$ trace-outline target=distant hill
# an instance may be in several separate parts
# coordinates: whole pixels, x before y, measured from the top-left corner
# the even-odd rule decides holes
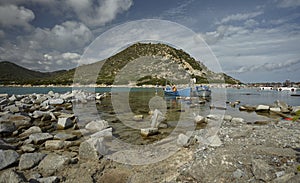
[[[240,83],[241,82],[223,73],[215,73],[211,71],[201,62],[197,61],[184,51],[164,44],[136,43],[126,48],[120,52],[103,61],[99,61],[92,64],[85,65],[66,71],[47,73],[32,71],[8,62],[1,62],[0,67],[0,71],[6,71],[1,74],[2,81],[6,81],[26,84],[73,84],[74,76],[76,70],[76,76],[75,83],[88,84],[94,84],[95,78],[97,84],[104,84],[108,85],[115,84],[130,84],[134,85],[157,84],[163,85],[167,82],[182,83],[187,83],[189,78],[196,78],[198,83],[222,83],[224,82],[234,84]]]

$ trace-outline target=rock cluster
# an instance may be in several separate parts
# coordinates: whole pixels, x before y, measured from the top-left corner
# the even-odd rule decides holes
[[[74,104],[86,103],[88,101],[95,100],[99,103],[108,94],[96,94],[80,91],[69,92],[62,94],[51,92],[47,94],[11,95],[12,96],[0,94],[0,134],[1,138],[0,143],[0,182],[59,182],[65,179],[62,175],[56,176],[57,172],[62,170],[66,167],[77,163],[79,158],[85,158],[92,159],[86,153],[95,152],[95,147],[97,152],[100,147],[96,146],[101,139],[112,135],[112,130],[106,121],[92,121],[87,124],[85,129],[88,134],[84,138],[80,130],[78,130],[78,117],[73,114],[72,109]],[[87,142],[94,142],[89,144],[92,148],[90,152],[82,146]],[[98,159],[101,155],[97,154]]]

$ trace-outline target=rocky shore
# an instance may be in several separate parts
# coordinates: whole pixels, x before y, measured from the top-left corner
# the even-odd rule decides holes
[[[110,94],[91,93],[76,91],[60,94],[51,91],[47,94],[9,95],[0,93],[0,182],[126,182],[300,182],[300,125],[299,121],[270,119],[269,121],[245,121],[244,119],[228,115],[210,114],[206,116],[195,116],[194,123],[201,125],[206,123],[206,128],[193,131],[178,135],[176,141],[178,148],[175,154],[168,158],[153,164],[141,165],[122,164],[111,160],[108,156],[102,156],[99,152],[105,151],[103,143],[104,139],[112,138],[113,128],[104,120],[96,120],[82,123],[79,116],[73,114],[73,105],[96,102],[101,105],[101,100]],[[287,118],[297,113],[300,108],[296,106],[292,107],[280,101],[276,101],[274,105],[239,106],[240,110],[252,111],[275,114]],[[159,156],[159,154],[152,154],[148,156]],[[235,105],[240,105],[237,101]]]

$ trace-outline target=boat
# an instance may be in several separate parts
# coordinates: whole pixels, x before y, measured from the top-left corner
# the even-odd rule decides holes
[[[209,97],[211,95],[211,91],[209,87],[207,86],[201,86],[203,85],[192,87],[186,87],[181,89],[177,89],[176,86],[173,85],[171,88],[171,86],[167,86],[164,90],[165,97],[166,96],[173,96],[190,97]]]
[[[189,87],[184,88],[180,89],[177,89],[176,86],[173,85],[172,87],[168,86],[164,89],[164,92],[165,96],[177,96],[190,97],[191,95],[191,88]]]
[[[298,88],[292,87],[280,87],[275,90],[280,91],[286,91],[295,92],[299,89]]]
[[[207,86],[199,85],[201,86],[196,86],[195,89],[195,91],[198,97],[210,97],[211,95],[211,91],[209,87]]]

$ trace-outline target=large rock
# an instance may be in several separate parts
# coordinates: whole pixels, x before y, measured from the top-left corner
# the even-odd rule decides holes
[[[74,125],[72,120],[68,117],[61,117],[63,118],[59,118],[58,121],[57,125],[57,129],[60,130],[66,129],[72,127]]]
[[[19,173],[12,169],[7,169],[9,170],[6,170],[0,173],[0,183],[23,183],[27,182],[25,176],[21,173]]]
[[[15,124],[17,128],[22,127],[20,126],[24,127],[28,127],[31,126],[31,118],[29,116],[19,115],[12,115],[8,118],[8,122],[9,121]]]
[[[85,141],[80,144],[79,151],[79,158],[82,159],[95,161],[102,157],[103,154],[100,153],[106,153],[106,149],[104,143],[104,138],[103,137],[101,138],[92,138]]]
[[[22,154],[20,158],[19,166],[19,170],[25,170],[30,169],[38,165],[38,164],[46,155],[47,154],[37,153],[24,153],[26,154]]]
[[[16,151],[12,150],[0,150],[0,170],[1,170],[17,162],[18,157],[19,159],[19,155]]]
[[[158,109],[155,109],[152,116],[151,117],[151,127],[153,128],[157,128],[159,127],[161,122],[164,120],[163,117],[162,111],[161,113]]]
[[[252,171],[254,175],[257,180],[264,180],[262,181],[267,182],[269,181],[273,178],[270,165],[269,165],[264,161],[259,159],[256,159],[252,160]]]
[[[27,137],[31,135],[32,134],[38,133],[42,133],[42,131],[39,127],[35,126],[33,126],[31,127],[23,132],[23,133],[20,134],[19,137]]]
[[[16,113],[20,112],[19,107],[17,107],[17,106],[13,104],[14,105],[11,105],[7,106],[3,109],[9,111],[12,113]]]
[[[57,99],[50,99],[49,102],[50,105],[60,105],[64,103],[64,100],[59,98]]]
[[[53,175],[55,172],[60,170],[63,166],[68,164],[69,162],[69,158],[65,156],[54,154],[49,154],[42,160],[38,166],[38,168],[43,174],[44,175]]]
[[[54,139],[53,138],[53,136],[51,134],[47,133],[34,133],[36,134],[32,134],[29,136],[29,140],[33,141],[35,144],[40,144],[48,140]]]
[[[49,140],[45,142],[45,148],[49,150],[56,150],[63,149],[64,147],[64,141],[58,140]]]
[[[98,121],[93,121],[87,124],[85,127],[87,130],[95,132],[96,131],[100,131],[109,127],[108,122],[104,120],[96,120]]]
[[[17,100],[17,97],[14,95],[13,95],[7,99],[12,102],[13,102]]]
[[[261,112],[265,112],[269,111],[270,107],[271,106],[265,105],[259,105],[257,106],[255,111]]]

